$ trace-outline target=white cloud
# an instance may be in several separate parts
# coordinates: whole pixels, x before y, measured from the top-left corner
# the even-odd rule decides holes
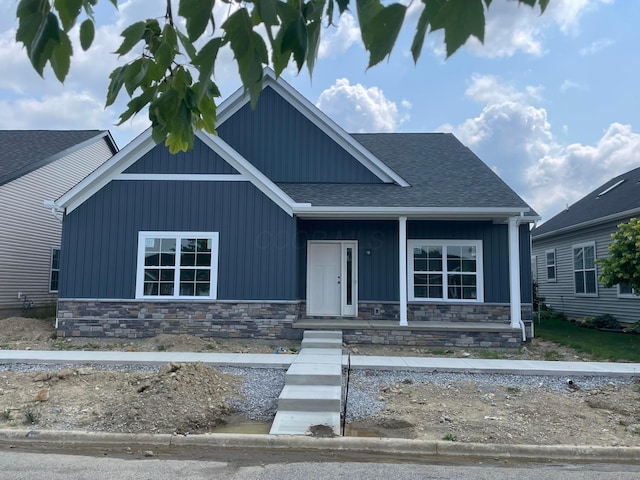
[[[540,15],[539,7],[534,9],[514,1],[493,2],[487,12],[486,17],[485,40],[483,45],[473,38],[468,42],[467,47],[475,56],[494,58],[513,56],[517,51],[534,56],[542,56],[545,52],[544,41],[547,30],[556,27],[565,35],[574,35],[578,33],[580,20],[585,13],[596,8],[601,3],[609,3],[611,0],[553,0],[549,5],[544,14]]]
[[[587,91],[588,89],[588,85],[570,80],[569,79],[565,79],[562,84],[561,83],[560,89],[562,92],[566,92],[567,90],[574,89],[582,91]]]
[[[521,102],[538,100],[541,98],[542,86],[528,86],[522,91],[517,90],[515,86],[507,84],[498,77],[494,75],[483,75],[475,73],[472,76],[467,89],[465,95],[475,101],[483,104],[498,103],[504,101],[517,101]]]
[[[322,92],[316,105],[349,132],[395,132],[402,123],[409,119],[409,111],[411,104],[403,99],[400,110],[396,103],[386,98],[383,91],[376,87],[367,88],[360,84],[350,85],[349,80],[345,78],[336,79],[335,84]]]
[[[582,48],[579,52],[581,56],[591,55],[599,52],[611,46],[615,43],[612,39],[604,38],[593,42],[587,47]]]
[[[631,126],[614,123],[607,127],[602,136],[593,146],[578,143],[566,144],[560,138],[566,134],[567,125],[559,127],[560,137],[555,134],[545,108],[536,104],[537,98],[527,93],[527,88],[519,92],[496,77],[473,76],[471,84],[476,88],[469,88],[466,94],[475,100],[484,99],[484,107],[478,116],[468,119],[457,125],[442,125],[441,130],[453,132],[465,144],[471,148],[496,171],[547,220],[567,205],[571,204],[610,178],[640,165],[640,134],[634,132]],[[492,84],[496,90],[509,93],[509,95],[482,95],[480,85]]]
[[[340,17],[337,26],[333,27],[322,28],[321,37],[318,53],[318,58],[332,58],[347,51],[354,43],[361,43],[360,31],[355,19],[349,12],[345,12]]]

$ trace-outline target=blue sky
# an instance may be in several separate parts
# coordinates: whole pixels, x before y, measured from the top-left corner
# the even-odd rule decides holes
[[[408,51],[421,2],[411,2],[404,31],[389,60],[367,71],[367,58],[358,35],[356,18],[347,13],[337,26],[324,30],[319,60],[312,80],[305,70],[297,76],[292,69],[283,74],[286,80],[350,132],[452,132],[547,219],[613,176],[640,166],[640,66],[636,49],[640,43],[640,2],[625,0],[552,0],[545,15],[509,0],[495,0],[489,10],[484,47],[472,40],[446,62],[441,33],[428,35],[421,58],[415,67]],[[71,72],[64,86],[57,83],[51,71],[45,71],[44,81],[31,69],[23,49],[15,43],[15,0],[0,0],[0,61],[5,73],[0,78],[0,128],[109,129],[121,148],[148,126],[144,114],[118,128],[114,124],[127,98],[121,97],[114,108],[103,109],[109,72],[118,65],[118,59],[110,53],[119,45],[119,32],[132,21],[162,15],[164,2],[153,0],[123,0],[117,13],[106,0],[98,11],[99,27],[93,48],[85,54],[76,46]],[[240,86],[231,52],[221,54],[215,74],[224,98]],[[228,13],[221,7],[218,16]]]

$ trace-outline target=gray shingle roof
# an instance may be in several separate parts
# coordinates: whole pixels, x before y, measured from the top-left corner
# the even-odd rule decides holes
[[[611,179],[566,209],[550,219],[532,231],[533,237],[549,233],[606,217],[613,216],[636,209],[640,209],[640,167]],[[600,194],[617,183],[617,185],[606,193]]]
[[[402,187],[391,184],[299,184],[279,183],[278,185],[297,202],[309,202],[316,206],[423,207],[508,207],[523,208],[530,207],[479,158],[451,134],[439,133],[378,133],[374,134],[352,134],[353,138],[405,179],[412,187]],[[532,209],[529,215],[537,215]]]
[[[85,141],[104,133],[104,131],[94,130],[0,130],[0,185],[7,183],[49,163],[59,158],[63,152]]]

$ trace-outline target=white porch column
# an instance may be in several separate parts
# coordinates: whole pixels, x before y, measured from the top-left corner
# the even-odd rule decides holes
[[[400,326],[408,326],[407,317],[407,240],[406,225],[407,217],[399,217],[399,275],[400,299]]]
[[[510,302],[511,324],[511,328],[520,328],[521,314],[520,268],[519,228],[519,217],[511,217],[508,221],[509,251],[509,266],[510,288]]]

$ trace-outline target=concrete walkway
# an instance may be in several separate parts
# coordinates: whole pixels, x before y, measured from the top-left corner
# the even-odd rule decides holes
[[[586,362],[537,361],[529,360],[503,360],[460,358],[368,356],[350,356],[351,369],[390,370],[441,372],[507,373],[539,375],[624,376],[640,376],[640,363]],[[62,363],[78,363],[131,364],[135,363],[154,364],[163,364],[169,362],[200,362],[221,366],[251,367],[260,368],[288,368],[298,356],[290,354],[247,354],[225,353],[161,352],[68,351],[0,350],[0,364],[15,363],[49,364]],[[343,354],[342,364],[347,365],[347,356]]]

